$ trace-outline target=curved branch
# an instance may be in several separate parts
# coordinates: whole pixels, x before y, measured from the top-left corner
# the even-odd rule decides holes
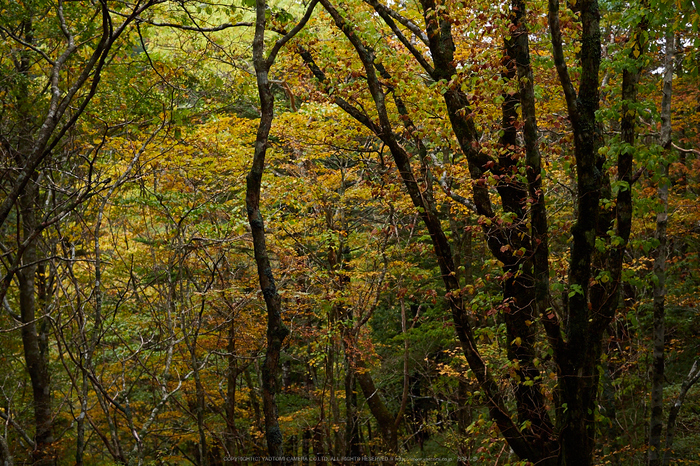
[[[334,103],[351,116],[367,128],[374,134],[379,135],[381,132],[380,128],[376,125],[366,113],[354,106],[344,99],[338,96],[333,96]],[[326,83],[326,75],[318,66],[315,62],[310,52],[302,47],[298,47],[297,50],[302,59],[319,82],[325,85]],[[332,93],[327,90],[330,97]]]
[[[301,20],[296,24],[294,28],[277,41],[270,52],[267,59],[267,66],[271,67],[275,60],[278,53],[281,48],[299,32],[300,32],[309,20],[314,9],[318,2],[318,0],[312,0]]]
[[[35,444],[31,437],[27,433],[12,417],[4,412],[0,411],[0,417],[7,422],[12,425],[22,438],[30,447],[34,448]]]
[[[42,56],[53,68],[55,65],[55,61],[53,60],[43,51],[29,42],[26,41],[17,36],[3,26],[0,26],[0,31],[4,33],[12,39],[23,46],[28,48]]]
[[[408,29],[426,45],[429,44],[428,38],[424,31],[417,25],[414,22],[388,7],[380,3],[376,0],[363,0],[369,4],[384,18],[385,15],[394,19]]]
[[[0,226],[3,225],[17,199],[24,190],[32,175],[41,163],[51,152],[66,134],[69,129],[73,127],[86,108],[96,92],[102,70],[106,62],[108,53],[116,40],[136,17],[148,8],[166,0],[151,0],[136,8],[118,28],[114,31],[106,0],[101,0],[102,18],[102,36],[95,50],[78,77],[62,99],[59,87],[59,75],[68,59],[76,50],[75,44],[69,40],[68,46],[54,64],[51,76],[52,95],[49,110],[40,129],[35,143],[30,154],[28,154],[25,164],[15,181],[12,188],[0,206]],[[72,114],[71,118],[56,132],[57,126],[72,102],[76,94],[92,76],[91,84],[87,94],[76,110]]]
[[[398,16],[416,29],[416,30],[409,28],[415,34],[419,37],[424,44],[428,44],[427,36],[411,22],[389,8],[379,3],[378,0],[363,0],[375,9],[399,40],[409,51],[428,74],[433,78],[434,69],[420,51],[415,48],[399,29],[394,21],[394,16]]]
[[[549,0],[548,5],[548,19],[553,50],[553,56],[554,62],[564,93],[569,113],[573,120],[576,115],[576,120],[578,114],[576,106],[576,92],[572,83],[568,70],[564,56],[559,17],[559,0]]]
[[[522,458],[539,458],[538,454],[529,443],[522,432],[514,422],[505,404],[503,394],[488,368],[478,349],[469,318],[464,308],[460,287],[455,274],[455,268],[450,246],[436,213],[435,205],[429,197],[422,194],[411,167],[410,155],[398,142],[388,115],[384,93],[375,70],[375,57],[373,52],[365,45],[352,28],[328,0],[319,0],[331,16],[336,24],[353,46],[365,69],[369,89],[375,104],[382,132],[377,134],[388,146],[407,190],[429,232],[446,290],[446,298],[451,311],[457,334],[467,361],[477,378],[486,395],[491,415],[511,447]]]
[[[167,27],[175,29],[205,33],[210,32],[217,32],[231,28],[238,27],[248,27],[254,24],[251,22],[224,23],[218,26],[211,27],[189,26],[173,23],[161,23],[155,22],[141,18],[137,18],[135,22],[147,24],[157,27]]]

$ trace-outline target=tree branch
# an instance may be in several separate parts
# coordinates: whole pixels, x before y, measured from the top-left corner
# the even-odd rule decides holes
[[[318,0],[312,0],[301,20],[296,24],[294,28],[287,33],[275,43],[267,58],[268,67],[272,66],[280,49],[299,32],[300,32],[309,20],[314,9],[318,2]]]
[[[378,0],[363,0],[367,3],[372,6],[394,33],[399,40],[409,51],[428,74],[432,77],[434,72],[434,68],[429,63],[422,53],[413,46],[410,42],[403,34],[397,26],[392,17],[395,15],[406,21],[418,30],[408,28],[421,39],[424,44],[428,45],[428,40],[426,35],[412,23],[389,8],[378,2]],[[421,35],[415,33],[417,32]]]
[[[567,104],[568,111],[572,119],[578,118],[578,113],[576,105],[576,92],[572,83],[568,70],[564,56],[559,17],[559,0],[549,0],[548,5],[548,19],[553,50],[553,57],[556,69],[560,80]]]

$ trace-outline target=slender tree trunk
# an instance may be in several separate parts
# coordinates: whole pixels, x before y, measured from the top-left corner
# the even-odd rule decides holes
[[[37,247],[38,238],[33,238],[37,230],[36,210],[38,191],[35,178],[26,188],[19,201],[22,220],[23,236],[27,245],[22,258],[23,267],[18,273],[21,318],[23,323],[21,332],[27,369],[30,376],[34,401],[35,447],[33,454],[34,463],[38,465],[47,465],[54,464],[55,459],[52,451],[54,439],[53,434],[52,403],[48,362],[48,345],[45,330],[39,331],[45,319],[37,315],[37,304],[35,292],[35,279],[38,258]]]
[[[416,179],[411,166],[411,156],[398,141],[387,112],[386,97],[377,76],[377,70],[384,77],[383,67],[377,61],[373,50],[366,46],[329,0],[320,0],[338,27],[352,44],[364,66],[368,86],[378,114],[379,126],[361,111],[340,98],[334,99],[338,105],[380,137],[389,148],[412,201],[430,233],[436,256],[446,288],[446,297],[453,314],[456,330],[468,362],[486,393],[491,414],[511,446],[520,457],[536,461],[554,461],[552,453],[539,451],[527,439],[529,432],[523,433],[513,420],[505,407],[505,401],[498,385],[493,379],[478,351],[469,319],[461,295],[461,287],[457,280],[451,248],[440,222],[432,192],[432,179],[429,173],[424,174],[427,179]],[[474,186],[474,203],[479,213],[491,219],[494,215],[487,188],[481,179],[486,164],[493,163],[489,156],[478,149],[478,136],[466,96],[456,87],[449,87],[444,96],[451,123],[469,163],[470,172],[477,181]],[[429,71],[433,79],[450,81],[456,73],[453,54],[454,48],[449,21],[442,15],[434,2],[426,0],[421,2],[424,10],[430,49],[435,68]],[[507,234],[494,222],[487,230],[489,246],[499,259],[502,254],[501,247],[508,244]],[[322,81],[326,78],[307,53],[301,53],[316,77]],[[407,117],[394,90],[394,99],[402,119]],[[546,417],[546,409],[530,410],[535,416]],[[538,404],[537,394],[529,400]],[[527,359],[531,355],[523,351],[523,357]],[[382,7],[374,6],[380,15]],[[386,23],[392,25],[393,21],[385,18]],[[539,425],[537,419],[531,424]],[[358,373],[358,382],[363,382]]]
[[[527,251],[523,258],[510,254],[503,269],[506,277],[503,286],[504,302],[508,308],[504,315],[507,327],[509,360],[518,360],[517,372],[519,379],[515,387],[519,424],[527,423],[531,426],[523,430],[529,443],[545,458],[553,458],[557,447],[553,439],[553,425],[546,408],[541,386],[539,370],[534,364],[536,336],[534,322],[545,313],[549,305],[549,277],[547,235],[547,223],[540,174],[541,163],[539,150],[534,97],[534,81],[530,64],[528,32],[525,22],[526,8],[523,0],[512,0],[510,7],[511,35],[505,39],[504,69],[502,76],[508,81],[518,79],[518,93],[504,95],[501,145],[505,151],[498,161],[498,168],[507,181],[497,187],[505,210],[515,214],[515,225],[509,233],[509,245],[512,251]],[[520,170],[517,162],[520,149],[518,139],[518,106],[522,113],[527,183],[516,181]],[[532,199],[530,228],[525,227],[528,194]]]
[[[314,464],[317,466],[325,466],[326,462],[322,459],[325,455],[325,451],[323,445],[323,426],[324,420],[323,409],[320,418],[317,424],[313,427],[312,447],[315,459]]]
[[[234,315],[230,317],[227,348],[228,356],[227,381],[226,414],[226,424],[225,445],[228,456],[235,456],[237,452],[237,447],[239,440],[239,433],[235,425],[236,418],[235,414],[236,402],[236,386],[239,375],[241,371],[238,366],[238,359],[236,356],[235,327]]]
[[[327,443],[327,451],[335,456],[339,456],[341,449],[340,449],[342,441],[339,431],[332,428],[340,423],[340,412],[338,399],[336,393],[336,358],[338,351],[335,339],[332,339],[328,349],[327,360],[327,381],[329,388],[330,419],[325,424],[326,432],[325,439]],[[329,326],[332,327],[336,321],[336,317],[332,317],[329,321]],[[332,315],[336,312],[332,310]]]
[[[256,19],[255,36],[253,44],[254,62],[261,107],[261,117],[256,137],[253,161],[247,180],[246,203],[247,212],[253,238],[254,253],[257,266],[260,285],[267,308],[267,346],[262,372],[263,405],[268,453],[273,457],[283,457],[283,438],[278,422],[278,410],[275,397],[279,390],[280,355],[282,344],[289,331],[282,321],[282,306],[274,278],[266,245],[264,223],[260,208],[261,183],[264,167],[269,134],[274,114],[274,99],[268,79],[269,64],[264,56],[265,13],[266,5],[264,1],[258,0],[256,7]],[[280,460],[272,463],[279,466]]]
[[[671,458],[677,418],[688,390],[700,379],[700,360],[696,360],[693,365],[688,375],[681,385],[681,390],[670,411],[667,426],[667,433],[665,441],[665,450],[663,460],[663,466],[668,466]]]
[[[363,392],[369,408],[379,427],[381,435],[388,449],[392,453],[397,453],[398,447],[398,440],[397,431],[395,428],[395,417],[389,410],[384,402],[381,398],[372,378],[362,362],[358,362],[358,371],[356,375],[358,382]]]
[[[308,428],[303,430],[302,443],[302,450],[301,454],[303,459],[302,460],[302,466],[308,466],[310,463],[310,447],[312,435],[312,429]]]
[[[264,40],[266,25],[267,4],[265,0],[256,0],[256,17],[253,44],[253,62],[256,73],[258,93],[260,100],[261,116],[256,137],[253,160],[247,179],[246,200],[246,208],[253,240],[254,253],[260,286],[265,301],[267,312],[267,347],[262,372],[263,404],[268,452],[271,457],[283,457],[283,440],[278,421],[278,412],[275,397],[279,390],[280,355],[283,341],[290,332],[282,320],[282,308],[281,299],[278,293],[266,245],[264,223],[260,210],[261,184],[268,144],[268,138],[274,115],[274,97],[268,77],[268,73],[281,47],[302,29],[310,17],[317,0],[310,3],[303,18],[290,32],[276,42],[266,58]],[[273,461],[272,464],[279,465],[281,461]]]
[[[9,448],[5,437],[0,435],[0,466],[14,466],[14,461]]]
[[[86,445],[85,438],[85,426],[88,407],[89,379],[88,381],[87,372],[82,372],[80,410],[80,414],[77,420],[76,456],[76,466],[83,466],[84,453]]]
[[[355,363],[354,359],[349,353],[356,350],[354,348],[346,348],[346,355],[345,393],[346,418],[345,433],[345,456],[352,457],[360,457],[359,432],[359,417],[357,405],[357,396],[355,374]],[[355,464],[355,461],[350,464]]]
[[[663,210],[657,213],[656,228],[656,238],[659,242],[655,252],[653,270],[656,278],[653,289],[653,342],[651,387],[651,405],[650,424],[648,444],[648,466],[659,466],[661,456],[660,449],[663,426],[663,391],[665,366],[664,357],[665,335],[665,299],[666,289],[665,285],[666,275],[667,237],[666,232],[668,220],[668,195],[669,191],[668,170],[668,164],[662,160],[663,174],[660,180],[657,195]]]
[[[253,409],[254,417],[253,421],[256,428],[262,432],[263,432],[264,428],[263,416],[261,412],[257,389],[250,372],[249,367],[242,371],[244,376],[245,381],[249,388],[249,395],[250,403]],[[255,365],[257,371],[258,366],[257,361]]]
[[[557,428],[560,432],[560,456],[566,466],[591,465],[595,443],[595,405],[599,377],[597,369],[602,351],[602,336],[614,314],[616,304],[610,295],[591,289],[591,280],[594,276],[593,260],[595,252],[595,242],[599,225],[601,192],[608,183],[604,174],[604,158],[599,157],[598,149],[602,141],[602,135],[595,116],[599,106],[599,70],[601,59],[600,11],[597,0],[584,0],[576,5],[580,8],[581,28],[580,76],[578,94],[574,88],[564,56],[559,19],[559,0],[549,0],[548,16],[554,61],[567,105],[567,109],[574,135],[574,151],[576,162],[577,197],[576,222],[572,230],[573,242],[571,250],[568,296],[565,303],[566,325],[566,343],[556,355],[559,383],[558,391]],[[621,271],[621,262],[629,233],[624,232],[629,225],[626,216],[620,217],[621,209],[629,207],[624,198],[618,198],[618,235],[623,241],[611,249],[611,266],[617,271]],[[631,153],[628,159],[621,156],[618,162],[618,177],[630,177],[626,164],[631,161]],[[613,271],[613,288],[620,284]]]
[[[661,440],[663,428],[663,394],[665,363],[665,302],[666,258],[668,254],[667,239],[669,180],[668,163],[667,158],[662,155],[659,161],[661,172],[657,194],[661,209],[657,214],[656,225],[656,238],[659,243],[655,251],[653,268],[656,278],[653,291],[653,355],[652,368],[651,411],[649,425],[648,454],[648,466],[658,466],[662,463]],[[674,35],[670,25],[665,38],[665,70],[663,80],[663,91],[661,109],[661,117],[662,123],[660,144],[664,149],[664,155],[669,153],[672,127],[671,122],[671,104],[674,61]]]
[[[17,192],[17,209],[21,218],[22,242],[18,246],[17,254],[21,257],[21,268],[16,272],[19,285],[19,302],[22,325],[21,334],[26,364],[32,387],[34,408],[35,446],[32,456],[34,463],[40,465],[53,464],[54,460],[52,451],[53,435],[52,404],[50,386],[50,374],[48,364],[48,344],[45,332],[45,319],[37,315],[36,278],[38,263],[39,224],[37,218],[40,214],[39,187],[37,183],[39,175],[33,171],[25,182],[25,186]],[[16,62],[17,72],[25,77],[18,86],[16,103],[22,119],[20,126],[19,145],[16,156],[19,165],[30,164],[35,141],[29,129],[34,125],[28,84],[31,62],[28,53],[20,53],[20,60]],[[34,43],[34,31],[31,19],[27,19],[22,25],[27,43]],[[4,201],[3,206],[8,205],[8,213],[13,204],[10,194]],[[15,188],[19,182],[19,178],[15,183]],[[4,220],[5,216],[0,216]]]
[[[200,466],[209,466],[209,450],[207,436],[205,429],[204,417],[206,406],[204,388],[201,381],[199,366],[199,362],[196,356],[196,339],[195,337],[191,351],[195,384],[196,406],[196,416],[199,439],[198,449],[200,460]]]

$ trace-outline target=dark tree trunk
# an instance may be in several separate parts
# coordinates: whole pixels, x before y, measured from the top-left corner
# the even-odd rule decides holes
[[[36,216],[38,189],[34,179],[26,188],[19,200],[23,232],[26,246],[22,259],[23,267],[18,271],[20,312],[23,324],[21,332],[27,370],[31,380],[34,404],[35,446],[33,457],[34,464],[45,465],[54,464],[55,458],[52,450],[54,441],[53,432],[52,401],[50,383],[50,374],[48,366],[48,348],[45,319],[37,315],[37,303],[35,291],[35,282],[38,257],[36,232],[38,227]]]
[[[262,416],[258,395],[258,391],[251,375],[249,367],[242,371],[244,378],[249,389],[249,393],[250,403],[253,409],[254,416],[253,423],[256,428],[262,432],[264,431],[264,427],[263,414]],[[257,369],[257,363],[256,366]]]
[[[314,466],[325,466],[326,462],[322,459],[325,455],[325,451],[323,445],[323,428],[324,416],[322,415],[317,424],[313,427],[312,443],[312,447],[315,459]]]
[[[429,232],[445,286],[456,330],[467,360],[488,399],[491,415],[514,452],[520,457],[540,464],[591,465],[594,443],[594,416],[603,333],[612,319],[617,306],[623,257],[631,226],[632,152],[618,156],[618,179],[620,186],[614,211],[602,212],[598,201],[611,190],[609,179],[604,173],[604,156],[599,155],[603,135],[595,119],[599,100],[599,70],[601,55],[598,0],[584,0],[577,7],[582,21],[579,90],[575,90],[565,61],[559,22],[559,1],[549,1],[549,19],[555,65],[561,82],[574,135],[577,191],[576,221],[572,234],[568,297],[563,310],[563,321],[550,309],[547,224],[535,114],[533,81],[530,67],[524,2],[513,0],[511,9],[512,37],[506,42],[505,79],[519,79],[518,96],[505,97],[502,146],[516,152],[516,103],[522,108],[526,166],[526,184],[518,175],[514,152],[495,161],[481,147],[469,100],[459,86],[448,85],[443,94],[448,116],[473,178],[473,208],[489,221],[482,224],[491,253],[504,264],[505,317],[509,339],[521,342],[509,348],[509,357],[518,361],[520,381],[516,386],[518,420],[527,426],[522,430],[514,423],[498,384],[493,380],[478,351],[464,305],[450,245],[443,230],[432,194],[432,178],[424,165],[424,180],[414,176],[410,155],[393,130],[385,100],[390,93],[410,136],[414,127],[372,49],[366,46],[329,0],[321,2],[355,49],[364,67],[367,84],[378,114],[373,118],[336,94],[333,99],[339,106],[379,137],[391,152],[408,193]],[[455,48],[448,13],[431,0],[421,0],[426,28],[425,34],[404,18],[403,23],[431,49],[427,58],[407,40],[393,22],[398,16],[376,0],[367,0],[434,81],[451,83],[457,71],[453,53]],[[556,427],[551,424],[541,392],[533,388],[539,375],[534,363],[534,330],[529,327],[537,316],[543,324],[558,368]],[[495,176],[503,210],[516,215],[514,225],[499,226],[484,175],[489,171]],[[616,241],[608,240],[607,255],[596,254],[596,237],[606,233],[615,224]],[[311,70],[324,86],[325,76],[307,50],[300,53]],[[609,285],[592,285],[593,279],[603,270],[610,275]],[[529,206],[530,228],[522,226]],[[424,150],[418,137],[414,138],[422,159]],[[375,71],[379,71],[384,81],[380,82]]]
[[[631,227],[632,151],[618,154],[618,177],[621,187],[618,191],[615,213],[615,241],[610,241],[606,232],[613,228],[613,213],[601,210],[599,203],[602,194],[610,195],[610,183],[604,171],[605,156],[598,153],[602,142],[602,136],[595,117],[599,102],[599,69],[601,57],[600,30],[600,14],[597,0],[586,0],[580,3],[581,33],[580,71],[579,92],[575,91],[564,59],[559,21],[559,0],[549,0],[549,21],[555,64],[566,99],[568,112],[574,135],[574,152],[576,160],[577,199],[576,222],[572,229],[573,243],[571,251],[568,298],[565,303],[566,331],[566,344],[558,358],[560,383],[559,387],[558,428],[561,432],[561,455],[566,466],[591,464],[594,445],[595,423],[594,416],[599,376],[596,367],[600,361],[603,333],[613,319],[618,302],[623,257]],[[604,255],[595,251],[595,243],[597,235],[607,242],[607,249]],[[600,272],[608,274],[609,280],[605,283],[591,282]],[[636,88],[628,86],[627,92],[636,94]],[[633,126],[628,131],[628,137],[634,134]]]
[[[254,252],[260,285],[267,309],[267,346],[262,371],[262,392],[267,446],[269,455],[275,457],[283,457],[283,441],[278,422],[278,415],[275,396],[279,391],[280,354],[283,341],[289,332],[282,320],[282,309],[281,300],[276,287],[265,239],[264,223],[260,209],[260,191],[269,134],[274,114],[274,99],[268,79],[269,65],[263,55],[265,23],[265,2],[257,1],[257,9],[256,31],[254,42],[254,58],[261,108],[261,117],[256,138],[253,162],[247,178],[246,205],[253,240]],[[278,461],[272,464],[281,464]]]
[[[239,367],[238,360],[236,353],[236,328],[233,314],[229,325],[227,350],[228,354],[227,383],[227,391],[225,411],[226,413],[226,422],[225,445],[228,456],[236,456],[240,442],[240,433],[236,426],[236,418],[235,414],[236,402],[236,387],[239,376],[244,369]]]
[[[446,297],[453,314],[456,330],[470,366],[487,394],[492,415],[512,447],[520,457],[538,461],[553,457],[549,452],[537,451],[526,439],[526,435],[514,423],[506,409],[502,393],[488,371],[477,349],[468,317],[461,296],[461,288],[457,279],[450,245],[442,228],[431,189],[432,180],[424,180],[428,185],[423,191],[411,168],[410,156],[398,141],[388,117],[384,95],[374,67],[383,74],[383,68],[375,60],[373,51],[366,47],[329,1],[321,0],[323,5],[354,47],[365,68],[369,90],[373,98],[379,119],[379,127],[365,114],[337,96],[336,103],[381,138],[390,150],[413,204],[418,210],[430,234],[447,293]],[[490,160],[478,151],[478,138],[466,98],[461,92],[450,88],[445,92],[445,99],[452,124],[464,151],[467,155],[472,176],[478,179],[483,173],[482,167]],[[424,4],[427,21],[431,52],[436,65],[432,73],[434,79],[449,79],[453,76],[452,43],[449,21],[435,21],[435,4]],[[489,217],[494,216],[486,186],[477,182],[474,188],[475,205],[480,213]],[[508,244],[505,234],[494,224],[487,232],[490,247],[500,259],[502,255],[501,246]],[[325,75],[314,63],[308,52],[302,51],[302,56],[316,77],[323,83]],[[402,119],[406,118],[401,101],[393,94]],[[541,415],[546,411],[538,409],[531,412]]]
[[[345,456],[352,457],[358,457],[362,454],[360,452],[359,435],[359,422],[360,420],[358,411],[355,372],[355,362],[349,353],[355,351],[355,348],[348,348],[346,352],[345,396],[346,415],[345,436]],[[355,461],[350,464],[355,464]]]
[[[577,201],[577,221],[572,229],[573,243],[571,250],[569,281],[569,297],[566,306],[566,338],[567,346],[559,359],[559,380],[560,404],[558,408],[558,428],[561,433],[561,454],[567,466],[587,466],[591,464],[594,445],[594,425],[595,399],[598,386],[598,373],[596,369],[601,353],[602,332],[591,332],[590,291],[589,286],[592,275],[591,263],[595,245],[601,190],[604,181],[597,160],[598,149],[601,144],[601,133],[594,117],[598,107],[598,70],[600,62],[600,41],[598,4],[596,0],[583,2],[581,8],[583,31],[581,55],[582,59],[582,70],[579,96],[573,105],[569,102],[569,113],[574,133],[574,150],[576,161],[578,196]]]
[[[358,362],[358,370],[356,377],[367,402],[369,408],[379,427],[380,434],[390,452],[396,453],[398,449],[398,441],[397,430],[394,428],[395,424],[395,417],[389,410],[380,396],[377,388],[372,378],[369,374],[366,367],[360,362]]]
[[[32,459],[34,464],[43,465],[53,464],[55,460],[53,452],[53,426],[50,375],[48,363],[47,319],[41,316],[41,302],[37,303],[37,285],[36,281],[39,262],[39,246],[41,209],[40,189],[37,183],[39,176],[33,170],[28,176],[23,187],[18,191],[17,208],[20,219],[21,237],[17,245],[16,260],[20,265],[16,272],[19,288],[19,298],[20,316],[22,322],[21,335],[27,371],[30,377],[32,387],[34,410],[35,444]],[[14,156],[18,165],[27,165],[31,163],[33,149],[36,144],[31,129],[36,123],[32,114],[30,91],[28,86],[31,63],[28,53],[19,53],[20,59],[15,62],[17,72],[26,78],[21,80],[16,93],[17,98],[16,103],[21,121],[16,150]],[[33,23],[28,19],[21,26],[28,44],[34,42]],[[5,278],[7,286],[12,278],[11,271]],[[11,201],[11,195],[7,196],[3,205]],[[4,299],[4,293],[0,293],[0,299]],[[17,178],[15,185],[22,182]]]
[[[311,428],[307,428],[303,430],[302,443],[302,466],[308,466],[310,463],[310,446],[313,432]]]
[[[253,160],[247,179],[246,202],[247,213],[253,239],[254,253],[260,286],[267,307],[267,347],[262,372],[263,409],[265,418],[265,427],[268,452],[270,456],[280,458],[284,455],[282,434],[278,422],[278,413],[275,396],[279,391],[280,354],[283,342],[289,332],[282,320],[282,305],[277,289],[266,245],[263,217],[260,211],[261,184],[269,135],[274,115],[274,98],[268,76],[269,71],[280,49],[304,27],[316,4],[316,0],[310,3],[302,20],[287,34],[275,43],[266,59],[264,39],[266,27],[266,13],[267,5],[265,0],[256,0],[256,9],[255,33],[253,43],[253,61],[256,72],[258,92],[260,100],[261,116],[256,137]],[[281,461],[274,460],[271,464],[280,465]]]
[[[41,315],[43,303],[37,303],[36,275],[38,262],[41,258],[38,251],[41,231],[60,217],[49,220],[43,218],[39,203],[40,189],[37,182],[41,164],[60,149],[62,142],[81,116],[96,93],[102,71],[108,59],[111,48],[130,23],[144,11],[153,5],[154,1],[138,2],[133,11],[125,10],[122,23],[114,23],[107,2],[92,3],[93,11],[69,9],[82,14],[93,14],[98,29],[93,36],[93,46],[88,46],[73,36],[74,18],[66,17],[62,1],[50,7],[56,11],[34,10],[37,5],[27,4],[18,24],[8,27],[17,34],[3,34],[3,40],[14,41],[11,59],[16,66],[15,70],[22,78],[12,95],[16,98],[17,121],[13,125],[19,133],[2,134],[3,146],[14,158],[17,164],[4,197],[0,203],[0,227],[5,225],[11,212],[16,208],[21,218],[22,243],[18,245],[13,265],[0,284],[0,302],[4,298],[15,274],[19,283],[19,304],[22,323],[21,335],[26,363],[31,382],[34,399],[35,448],[31,457],[35,464],[54,464],[56,459],[53,450],[54,439],[47,334],[50,322]],[[52,16],[61,27],[50,31],[52,39],[65,41],[50,50],[40,52],[44,59],[35,54],[42,39],[35,36],[46,31],[34,27],[33,20],[40,14]],[[37,81],[33,71],[36,63],[43,62],[45,57],[51,64],[46,86],[42,82],[44,75]],[[62,207],[67,210],[75,207],[85,196],[77,196],[72,203]],[[44,97],[29,96],[30,83],[34,91],[44,92]],[[82,447],[79,438],[76,461],[82,462]],[[84,425],[81,419],[78,437],[84,437]]]

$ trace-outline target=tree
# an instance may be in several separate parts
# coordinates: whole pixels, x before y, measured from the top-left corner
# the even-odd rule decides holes
[[[564,55],[558,1],[549,1],[549,26],[553,49],[553,60],[560,80],[573,133],[577,192],[569,273],[562,311],[557,316],[549,293],[548,232],[537,142],[533,84],[529,55],[524,3],[512,3],[509,31],[505,33],[504,76],[508,82],[517,76],[517,91],[503,98],[502,149],[495,159],[481,145],[470,100],[463,90],[455,62],[452,11],[426,0],[419,11],[425,22],[425,33],[414,22],[378,2],[368,2],[408,52],[441,89],[446,112],[474,181],[472,206],[480,216],[491,252],[503,265],[504,316],[508,330],[509,358],[517,365],[515,385],[519,428],[506,408],[504,394],[492,378],[477,347],[456,274],[451,248],[442,227],[432,192],[433,178],[426,150],[400,94],[384,64],[362,36],[367,33],[349,21],[328,1],[321,2],[353,47],[362,65],[376,116],[371,116],[337,95],[334,101],[378,136],[389,147],[407,190],[430,234],[457,330],[468,363],[486,392],[492,417],[513,450],[523,459],[544,463],[591,464],[594,449],[595,409],[602,338],[617,309],[623,258],[631,226],[632,151],[617,153],[618,190],[613,194],[601,151],[603,136],[595,115],[599,107],[600,13],[597,1],[583,2],[574,9],[581,22],[579,91],[575,89]],[[537,338],[532,325],[538,318],[545,329],[557,369],[556,423],[552,421],[541,392],[539,371],[534,346]],[[526,155],[523,163],[517,163],[517,103],[522,111]],[[408,138],[396,133],[389,114],[387,96],[391,94],[399,117],[408,130]],[[424,177],[416,180],[406,146],[409,141],[417,148]],[[397,22],[424,41],[433,63],[398,29]],[[499,216],[491,203],[487,178],[494,181],[503,211]],[[318,80],[324,82],[326,77],[307,50],[301,54]],[[603,207],[600,200],[616,196],[615,209]]]
[[[4,116],[0,134],[5,172],[9,175],[3,182],[5,197],[0,207],[0,228],[4,228],[13,210],[20,226],[15,233],[19,239],[14,251],[7,251],[9,261],[0,292],[3,301],[13,279],[17,276],[19,312],[13,315],[20,324],[26,365],[32,383],[35,427],[34,458],[38,464],[54,463],[52,448],[54,440],[50,376],[48,365],[48,320],[40,315],[46,312],[47,289],[44,280],[45,264],[39,246],[42,231],[60,220],[73,208],[95,192],[96,187],[89,178],[83,188],[66,197],[57,196],[51,210],[46,211],[40,206],[60,191],[59,187],[50,185],[51,176],[42,176],[39,168],[52,154],[62,150],[66,139],[96,93],[101,74],[118,39],[136,17],[158,1],[139,2],[134,5],[115,5],[118,13],[113,12],[106,1],[85,8],[60,1],[55,5],[49,2],[32,2],[26,6],[13,2],[0,4],[3,13],[0,31],[5,45],[2,56],[4,76],[2,109]],[[49,179],[49,188],[43,189],[44,181]],[[57,22],[58,29],[49,22]],[[117,24],[116,17],[123,17]]]
[[[274,115],[274,98],[268,78],[268,74],[281,48],[301,30],[309,19],[318,0],[312,0],[300,22],[276,42],[266,58],[264,41],[266,29],[266,0],[256,0],[255,35],[253,41],[253,62],[255,69],[261,108],[261,116],[255,143],[255,149],[251,169],[247,178],[246,207],[252,234],[256,262],[261,289],[268,310],[267,345],[266,355],[263,370],[263,402],[268,450],[271,457],[280,459],[283,455],[283,439],[278,423],[278,416],[275,395],[279,389],[278,375],[281,346],[288,333],[288,329],[283,325],[281,302],[274,279],[266,244],[263,218],[260,212],[260,193],[269,133]],[[273,464],[281,464],[280,460],[274,460]]]
[[[320,465],[326,456],[389,456],[411,461],[443,456],[464,464],[589,464],[642,461],[645,454],[662,465],[663,393],[679,392],[667,421],[667,460],[693,451],[695,433],[679,420],[680,403],[693,403],[695,335],[698,276],[697,79],[693,74],[698,18],[682,1],[669,39],[683,54],[675,62],[673,110],[663,98],[663,124],[659,124],[661,37],[668,5],[593,1],[491,4],[474,0],[389,3],[376,0],[320,1],[301,5],[248,0],[236,5],[188,2],[120,3],[41,2],[2,5],[0,57],[0,133],[4,138],[0,187],[12,204],[0,229],[3,309],[0,315],[0,460],[9,462],[145,464],[151,462],[218,465],[236,456],[303,456]],[[35,169],[29,168],[33,145],[52,103],[52,76],[57,76],[58,108],[71,98]],[[25,372],[32,338],[49,380]],[[667,339],[656,339],[656,356],[650,353],[653,314],[665,315]],[[69,46],[60,18],[77,46],[57,72],[53,66]],[[102,55],[94,51],[126,21],[130,24]],[[668,185],[666,234],[657,199]],[[38,419],[34,408],[48,388],[50,405]],[[10,200],[25,168],[33,173],[14,201]],[[647,363],[665,353],[664,377]],[[68,94],[96,54],[96,61],[73,96]],[[653,390],[651,412],[636,409]],[[104,36],[105,13],[117,28]],[[56,440],[47,445],[42,428]]]

